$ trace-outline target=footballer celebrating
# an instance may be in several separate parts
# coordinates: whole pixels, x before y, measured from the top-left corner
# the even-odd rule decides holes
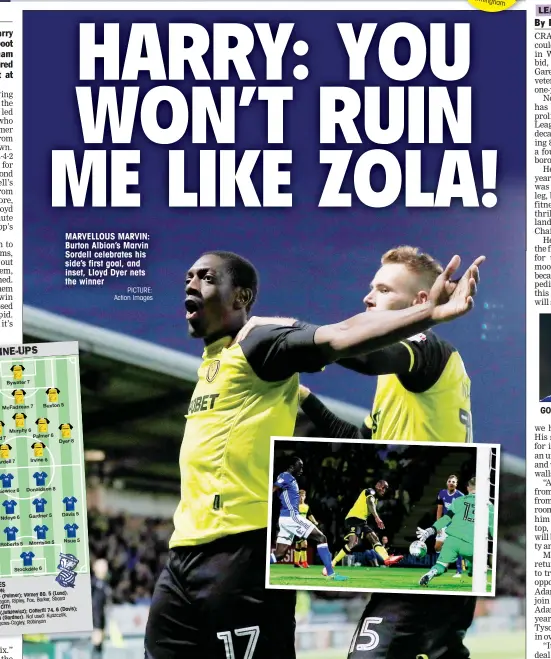
[[[414,334],[382,349],[350,358],[338,360],[339,364],[360,373],[377,377],[377,387],[371,414],[360,428],[337,417],[313,394],[305,387],[300,391],[300,404],[303,411],[326,437],[379,439],[389,441],[473,442],[470,395],[470,381],[457,349],[430,331]],[[466,632],[473,621],[476,597],[432,596],[421,609],[416,595],[375,594],[370,598],[353,638],[347,659],[365,659],[365,643],[362,637],[373,633],[373,620],[379,620],[377,630],[378,646],[370,650],[369,659],[414,659],[416,655],[444,656],[448,659],[467,659],[470,653],[463,643]],[[428,299],[433,284],[441,277],[442,267],[433,257],[412,246],[400,246],[386,252],[381,259],[381,266],[373,278],[369,292],[364,298],[367,317],[400,309],[414,308]],[[245,337],[250,330],[274,319],[252,317],[240,335]],[[480,256],[472,265],[476,272],[485,259]],[[296,319],[279,318],[278,322],[292,326]],[[448,292],[461,283],[448,280]],[[440,614],[444,607],[450,614],[444,619]]]
[[[203,254],[188,270],[186,278],[186,318],[190,334],[204,341],[203,361],[198,371],[198,380],[189,406],[180,455],[181,499],[173,517],[175,529],[169,544],[169,557],[154,589],[145,636],[145,654],[148,659],[223,659],[233,655],[259,659],[294,659],[295,592],[265,589],[266,548],[270,436],[292,436],[297,416],[299,372],[318,372],[329,363],[383,348],[432,326],[458,318],[471,310],[479,276],[477,262],[473,263],[457,285],[451,281],[461,261],[456,255],[437,279],[424,302],[405,309],[374,314],[363,313],[336,324],[320,326],[297,322],[291,327],[275,323],[256,328],[238,343],[235,338],[246,323],[257,294],[258,278],[255,268],[243,258],[230,252],[211,252]]]
[[[335,416],[312,394],[301,397],[301,408],[322,431],[329,437],[353,436],[391,441],[473,442],[470,394],[470,380],[458,351],[450,344],[430,331],[415,334],[383,349],[358,356],[337,360],[340,365],[360,373],[377,377],[377,387],[371,413],[360,430],[353,430],[348,423]],[[431,256],[414,247],[400,246],[385,253],[381,259],[381,265],[370,285],[370,291],[363,299],[368,314],[411,308],[425,304],[432,286],[443,271],[442,266]],[[240,336],[255,326],[272,322],[276,319],[253,317]],[[278,322],[292,326],[297,320],[290,318],[280,318]],[[485,258],[481,257],[472,264],[478,267]]]

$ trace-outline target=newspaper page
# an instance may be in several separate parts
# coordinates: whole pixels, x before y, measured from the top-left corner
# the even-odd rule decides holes
[[[520,0],[293,2],[205,2],[13,2],[0,4],[0,327],[3,346],[78,343],[83,448],[71,464],[86,463],[85,495],[62,493],[86,503],[84,522],[63,522],[88,543],[88,556],[70,551],[84,567],[74,626],[22,629],[22,655],[172,658],[188,647],[190,656],[213,658],[434,659],[439,656],[506,659],[546,656],[545,531],[529,505],[535,542],[526,544],[525,465],[526,276],[533,315],[545,288],[545,228],[546,31],[550,15]],[[544,401],[528,424],[534,470],[529,471],[529,496],[546,498],[546,415]],[[528,597],[532,632],[525,650],[526,546],[535,556]],[[270,466],[272,438],[301,438],[278,452]],[[18,639],[6,635],[5,652],[18,653]],[[543,335],[536,321],[528,326],[533,343]],[[65,421],[47,411],[55,434]],[[270,574],[285,588],[264,588]],[[65,391],[56,381],[38,385]]]
[[[528,185],[530,190],[527,196],[527,305],[528,313],[527,334],[528,344],[539,341],[539,360],[528,360],[527,383],[527,458],[527,528],[531,529],[531,538],[527,543],[528,560],[527,589],[527,624],[534,634],[528,634],[528,657],[551,657],[550,596],[551,592],[549,583],[551,548],[546,521],[549,513],[550,474],[548,459],[550,455],[550,403],[548,354],[550,333],[549,322],[551,315],[545,311],[549,303],[548,244],[551,239],[548,178],[551,168],[546,156],[549,150],[551,116],[547,110],[551,96],[551,69],[549,65],[551,48],[551,5],[533,4],[527,16],[527,111]],[[533,404],[536,399],[540,401],[539,407]]]

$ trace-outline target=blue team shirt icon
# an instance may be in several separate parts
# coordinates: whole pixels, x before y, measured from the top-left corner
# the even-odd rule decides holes
[[[5,535],[6,533],[6,538],[8,542],[15,541],[16,539],[16,534],[20,530],[13,526],[14,527],[6,527],[4,530]]]
[[[43,498],[37,498],[32,501],[32,503],[35,507],[36,514],[37,513],[43,513],[45,504],[47,504],[47,500]]]
[[[69,497],[65,497],[62,501],[65,505],[66,512],[70,512],[75,510],[75,505],[78,501],[78,499],[73,496]]]
[[[44,499],[33,499],[33,504],[34,508],[37,513],[43,513],[44,511],[44,507],[48,502]]]
[[[35,556],[33,552],[23,552],[20,556],[20,558],[22,558],[24,567],[28,566],[32,566],[32,561]]]
[[[47,474],[46,472],[36,472],[32,475],[35,480],[37,486],[45,486],[46,482]]]
[[[44,525],[40,526],[36,525],[33,530],[36,532],[38,541],[39,540],[45,540],[47,531],[49,530],[47,526]]]
[[[11,474],[0,474],[0,479],[2,482],[2,487],[5,488],[10,488],[11,486],[12,480],[16,477]]]
[[[75,524],[67,524],[64,526],[64,530],[66,530],[67,536],[67,538],[75,538],[76,536],[76,531],[79,527]]]
[[[12,500],[6,500],[2,502],[2,506],[4,507],[6,516],[7,515],[14,515],[15,513],[15,508],[18,504],[16,501]]]

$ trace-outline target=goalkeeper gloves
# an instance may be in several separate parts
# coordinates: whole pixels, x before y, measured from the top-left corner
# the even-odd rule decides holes
[[[430,528],[424,529],[418,527],[416,533],[418,540],[424,542],[431,536],[436,534],[436,530],[431,526]]]

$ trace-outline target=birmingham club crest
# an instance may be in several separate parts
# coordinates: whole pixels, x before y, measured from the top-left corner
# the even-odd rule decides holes
[[[72,588],[74,587],[77,574],[74,570],[79,562],[79,560],[74,555],[70,554],[60,553],[60,558],[58,568],[59,572],[55,580],[58,583],[64,588]]]

